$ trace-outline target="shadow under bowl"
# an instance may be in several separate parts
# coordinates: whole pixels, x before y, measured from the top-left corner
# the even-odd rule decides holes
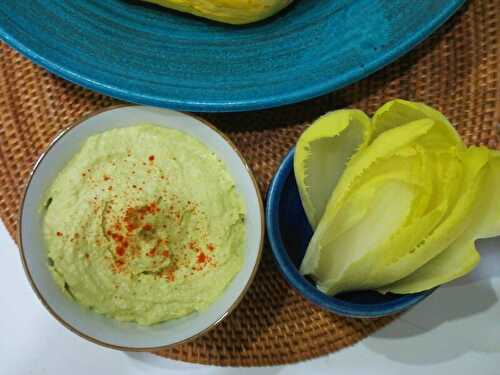
[[[359,291],[344,293],[334,296],[327,295],[316,288],[313,281],[299,273],[299,268],[313,233],[304,211],[298,190],[293,169],[294,148],[292,149],[283,160],[271,183],[267,194],[266,209],[266,217],[267,233],[274,256],[281,271],[289,283],[293,287],[308,300],[325,309],[339,315],[360,318],[374,318],[390,315],[406,310],[429,296],[435,289],[413,294],[400,295],[389,293],[384,295],[374,291]]]

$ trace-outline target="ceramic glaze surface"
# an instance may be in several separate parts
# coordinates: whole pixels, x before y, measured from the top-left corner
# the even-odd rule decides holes
[[[464,0],[298,0],[284,11],[267,20],[246,26],[232,26],[209,21],[137,1],[113,0],[1,0],[0,5],[0,38],[49,70],[69,80],[105,94],[129,101],[184,110],[207,111],[226,111],[253,110],[296,102],[326,93],[361,79],[404,54],[428,36],[459,8]]]

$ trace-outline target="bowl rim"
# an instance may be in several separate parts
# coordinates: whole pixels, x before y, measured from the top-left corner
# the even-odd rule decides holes
[[[307,299],[322,308],[342,316],[358,318],[376,318],[394,314],[406,310],[426,298],[433,293],[436,288],[413,294],[406,294],[395,300],[370,306],[352,302],[347,302],[331,296],[328,296],[317,289],[298,272],[297,268],[291,260],[284,245],[279,224],[279,206],[283,189],[286,181],[290,174],[293,173],[293,160],[295,152],[295,147],[292,147],[283,159],[278,169],[271,182],[267,192],[265,213],[266,217],[267,233],[273,254],[278,266],[288,283]]]
[[[262,257],[264,242],[265,230],[264,207],[263,202],[258,183],[251,169],[241,153],[232,141],[221,131],[208,121],[198,116],[188,113],[162,108],[161,109],[179,113],[193,118],[219,135],[231,148],[241,161],[243,166],[250,178],[257,197],[259,208],[261,237],[260,237],[256,260],[250,275],[244,286],[243,290],[240,294],[216,321],[212,322],[207,328],[189,337],[171,344],[151,347],[132,347],[113,344],[96,338],[89,335],[74,327],[63,319],[48,303],[41,293],[32,276],[28,266],[22,239],[23,228],[22,223],[23,212],[28,190],[31,184],[33,178],[41,164],[47,155],[58,142],[73,129],[81,125],[88,120],[93,117],[106,112],[124,108],[154,108],[154,107],[130,104],[119,104],[92,111],[73,122],[68,126],[59,131],[40,155],[33,165],[30,171],[22,191],[19,212],[17,218],[17,242],[19,249],[19,253],[24,272],[34,292],[38,299],[50,314],[54,318],[66,328],[70,331],[84,339],[98,345],[108,348],[122,351],[137,352],[144,352],[168,349],[172,347],[192,341],[214,329],[240,304],[252,283],[258,270]]]

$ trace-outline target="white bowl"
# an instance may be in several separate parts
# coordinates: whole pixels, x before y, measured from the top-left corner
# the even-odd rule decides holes
[[[34,290],[44,305],[54,317],[73,332],[95,343],[121,350],[140,351],[161,349],[190,340],[208,331],[225,318],[239,303],[255,275],[261,256],[264,230],[262,201],[255,181],[249,168],[232,143],[214,128],[201,120],[183,113],[151,107],[128,106],[111,108],[88,117],[58,135],[38,161],[35,166],[26,187],[19,218],[19,240],[22,260],[29,280]],[[123,323],[86,310],[76,303],[65,297],[53,280],[47,265],[47,255],[43,240],[42,219],[39,209],[43,194],[61,170],[80,148],[84,141],[91,135],[114,128],[126,127],[147,123],[180,130],[200,140],[224,162],[246,204],[247,213],[245,254],[243,267],[220,297],[206,310],[178,319],[147,327],[129,323]]]

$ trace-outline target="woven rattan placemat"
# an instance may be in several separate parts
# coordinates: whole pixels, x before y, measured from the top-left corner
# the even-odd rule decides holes
[[[440,109],[452,120],[468,144],[482,144],[498,149],[497,126],[500,122],[500,5],[497,0],[476,0],[470,2],[443,27],[421,46],[402,59],[370,77],[341,91],[296,105],[250,113],[206,114],[201,115],[226,132],[245,156],[258,180],[263,194],[281,159],[296,140],[307,122],[330,110],[342,107],[358,107],[370,113],[384,102],[395,97],[423,101]],[[252,366],[290,363],[323,355],[351,345],[388,323],[392,318],[370,320],[348,319],[325,312],[309,303],[286,284],[275,265],[267,245],[257,277],[241,304],[221,325],[196,341],[156,353],[166,357],[207,364]],[[60,79],[33,64],[5,45],[0,43],[0,214],[10,233],[14,236],[20,195],[29,170],[38,156],[56,133],[85,114],[118,103],[113,99],[91,92]]]

